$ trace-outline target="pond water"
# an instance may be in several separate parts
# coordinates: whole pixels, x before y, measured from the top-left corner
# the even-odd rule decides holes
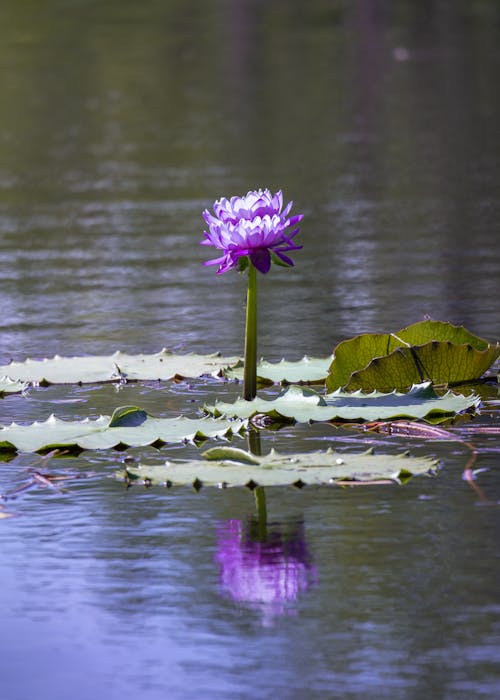
[[[47,0],[43,3],[3,0],[0,9],[0,257],[1,265],[0,364],[29,357],[156,352],[166,347],[177,352],[241,354],[244,326],[245,279],[234,273],[219,276],[204,266],[202,210],[217,198],[261,187],[282,190],[304,216],[294,270],[276,268],[260,280],[259,354],[270,360],[329,355],[337,342],[358,333],[396,330],[428,316],[460,324],[491,341],[500,337],[500,90],[500,6],[494,0],[421,2],[294,0],[141,1]],[[0,697],[5,700],[246,698],[438,698],[458,700],[496,697],[500,691],[500,463],[495,404],[456,431],[478,450],[476,491],[461,478],[470,453],[465,444],[366,435],[321,424],[292,426],[261,435],[263,450],[376,449],[438,456],[443,468],[436,479],[415,478],[404,487],[267,489],[268,540],[256,542],[254,497],[247,490],[127,489],[112,477],[124,454],[94,451],[49,462],[50,473],[77,476],[58,489],[35,486],[4,500],[0,525],[0,572],[3,592]],[[205,401],[239,396],[240,385],[204,379],[182,383],[38,387],[0,400],[0,424],[58,418],[94,418],[121,405],[137,404],[157,416],[195,415]],[[33,469],[44,467],[39,455],[19,454],[0,465],[0,492],[7,495],[29,483]],[[148,463],[200,454],[195,445],[129,450]],[[484,398],[499,399],[495,383],[479,388]],[[466,433],[474,425],[490,432]]]

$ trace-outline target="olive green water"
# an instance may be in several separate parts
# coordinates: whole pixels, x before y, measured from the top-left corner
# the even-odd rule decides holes
[[[274,269],[260,281],[259,353],[270,360],[329,354],[336,343],[359,332],[395,330],[427,316],[462,324],[490,341],[500,338],[500,6],[495,1],[357,2],[160,1],[4,0],[0,8],[0,365],[13,358],[157,351],[242,353],[245,279],[204,267],[202,210],[217,198],[260,187],[281,188],[304,218],[294,270]],[[469,452],[462,444],[364,436],[322,425],[301,425],[262,435],[262,447],[293,451],[326,448],[364,450],[373,440],[381,449],[436,455],[444,466],[437,479],[415,479],[403,488],[268,490],[268,545],[240,542],[255,505],[247,491],[126,489],[111,477],[123,454],[92,452],[50,463],[52,473],[83,475],[60,491],[38,486],[2,503],[13,517],[0,520],[0,576],[3,596],[0,692],[1,700],[263,698],[480,699],[500,693],[499,439],[493,434],[476,434],[479,495],[461,477]],[[190,383],[38,388],[0,401],[0,423],[95,416],[126,404],[139,405],[158,416],[193,415],[206,400],[238,396],[240,386],[199,379]],[[20,455],[0,465],[0,493],[25,485],[39,456]],[[148,462],[199,454],[195,445],[132,450]],[[498,426],[498,412],[486,410],[473,424],[489,429]],[[496,385],[482,389],[485,398],[499,398]]]

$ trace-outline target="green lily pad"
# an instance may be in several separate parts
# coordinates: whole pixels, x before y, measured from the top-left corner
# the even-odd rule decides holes
[[[148,355],[143,354],[129,355],[118,351],[109,356],[67,357],[56,356],[51,359],[36,360],[28,359],[23,362],[14,362],[0,367],[0,376],[5,375],[11,379],[40,385],[57,384],[79,384],[124,381],[149,381],[193,378],[205,375],[222,376],[223,370],[237,363],[239,358],[235,357],[224,357],[217,353],[210,355],[199,355],[195,354],[177,355],[163,349],[160,353]]]
[[[405,483],[411,476],[435,473],[438,461],[428,457],[409,457],[407,453],[400,455],[378,455],[370,451],[359,454],[338,453],[331,450],[284,455],[273,450],[267,456],[257,457],[243,450],[217,447],[204,453],[205,460],[186,460],[170,461],[162,465],[128,465],[115,475],[128,483],[169,486],[178,485],[190,485],[198,490],[203,486],[231,487],[246,486],[253,489],[258,486],[282,486],[329,485],[355,483]]]
[[[20,393],[26,390],[28,386],[28,383],[18,380],[14,380],[6,376],[2,376],[4,377],[0,377],[0,397],[4,394],[13,393]]]
[[[198,355],[194,354],[178,355],[163,350],[159,353],[150,355],[128,355],[118,351],[108,356],[62,357],[58,356],[41,360],[28,359],[23,362],[14,362],[0,367],[0,372],[5,373],[7,379],[40,385],[57,384],[80,384],[125,381],[149,381],[194,378],[206,375],[223,377],[239,380],[243,380],[243,361],[237,357],[224,357],[218,353],[210,355]],[[319,358],[305,357],[298,361],[290,361],[282,360],[276,364],[262,360],[257,367],[258,379],[264,383],[324,383],[333,357]]]
[[[274,419],[285,419],[297,422],[344,421],[370,421],[393,420],[397,418],[428,419],[438,416],[451,416],[464,411],[477,408],[480,400],[476,395],[463,396],[449,391],[443,396],[438,396],[429,382],[414,386],[408,393],[391,392],[386,394],[375,392],[368,394],[360,392],[348,393],[341,390],[322,396],[309,388],[294,386],[289,387],[280,393],[275,399],[267,400],[258,397],[251,401],[239,399],[232,403],[217,402],[212,406],[204,406],[204,410],[213,415],[247,419],[259,414],[264,414]]]
[[[399,348],[388,356],[374,359],[365,369],[353,373],[346,387],[350,391],[361,389],[368,391],[376,389],[387,391],[394,387],[402,389],[422,379],[430,380],[436,385],[454,385],[475,381],[480,378],[499,356],[500,348],[493,345],[483,351],[475,350],[469,345],[457,345],[433,341],[424,345],[407,348]]]
[[[200,442],[208,438],[230,437],[244,430],[246,421],[227,421],[208,418],[192,419],[184,417],[170,418],[154,418],[138,407],[122,407],[115,410],[112,416],[100,416],[97,420],[67,421],[59,419],[52,415],[45,421],[22,426],[16,424],[0,427],[0,450],[6,451],[35,452],[44,452],[58,448],[69,449],[108,449],[118,447],[156,445],[167,443]]]
[[[324,384],[334,356],[319,358],[304,356],[300,361],[287,361],[283,358],[280,362],[274,363],[262,360],[257,364],[257,378],[260,383],[282,384]],[[229,368],[224,371],[225,376],[229,379],[243,380],[243,376],[244,366],[242,360],[236,365]]]
[[[402,392],[413,384],[429,381],[435,384],[456,384],[478,380],[500,355],[500,344],[490,344],[485,340],[473,335],[463,327],[437,321],[423,321],[391,334],[364,334],[342,342],[336,347],[326,382],[327,391],[343,388],[348,391],[362,390],[367,391],[377,390],[386,392],[395,389]]]

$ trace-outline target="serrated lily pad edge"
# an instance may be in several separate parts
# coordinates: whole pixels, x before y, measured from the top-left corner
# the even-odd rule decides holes
[[[33,359],[28,357],[23,361],[12,361],[8,364],[0,366],[0,370],[5,379],[24,382],[36,386],[97,384],[116,383],[170,381],[208,377],[216,378],[225,377],[224,371],[236,365],[242,359],[236,356],[226,357],[219,352],[201,355],[196,353],[176,354],[164,348],[157,354],[128,354],[117,350],[111,355],[65,356],[55,355],[51,358]],[[94,375],[90,378],[76,371],[69,373],[65,379],[52,379],[50,371],[52,365],[57,367],[58,363],[74,364],[79,368],[86,360],[98,366],[91,371],[87,370]],[[137,367],[151,363],[161,363],[165,360],[180,364],[185,362],[180,371],[167,372],[167,376],[160,376],[154,371],[137,375]],[[206,364],[202,371],[193,371],[189,369],[190,359],[193,363]]]
[[[115,472],[115,478],[129,486],[133,485],[173,487],[190,486],[197,492],[204,486],[223,489],[228,488],[246,487],[252,491],[259,486],[272,487],[293,486],[297,488],[308,486],[338,486],[404,484],[414,476],[436,476],[441,462],[433,457],[411,457],[408,451],[397,455],[377,455],[377,458],[399,461],[408,459],[409,467],[413,459],[417,465],[425,461],[425,469],[414,471],[405,467],[399,467],[389,475],[378,473],[376,468],[363,470],[346,467],[345,473],[343,465],[350,460],[358,461],[364,457],[368,460],[375,457],[373,447],[362,453],[341,454],[329,448],[325,451],[285,455],[272,450],[267,456],[259,457],[238,448],[214,447],[202,454],[206,460],[171,460],[162,465],[127,465]],[[236,480],[232,482],[225,479],[230,468],[239,472]],[[306,465],[308,461],[323,462],[329,459],[336,461],[331,464]],[[259,474],[264,474],[267,478],[263,483],[259,481]],[[272,484],[272,473],[281,476]],[[179,473],[185,469],[187,475],[179,479]],[[220,459],[224,452],[229,455],[229,459]],[[204,473],[211,473],[212,477],[203,479]],[[366,478],[371,471],[376,478]],[[293,465],[305,459],[305,464]],[[335,468],[339,474],[332,475]]]
[[[172,353],[164,348],[159,353],[147,355],[141,354],[130,355],[117,350],[111,355],[65,356],[55,355],[51,358],[33,359],[28,357],[23,361],[14,361],[0,367],[5,376],[5,380],[10,382],[19,381],[33,386],[68,385],[149,382],[155,381],[165,382],[206,377],[221,378],[231,381],[240,381],[243,377],[243,359],[237,356],[227,357],[218,352],[204,355],[194,353],[180,354]],[[298,361],[289,361],[284,358],[277,362],[271,362],[261,359],[257,367],[258,382],[262,384],[324,384],[334,355],[323,357],[311,357],[306,355]],[[94,375],[91,379],[80,373],[68,371],[68,376],[63,379],[54,379],[50,370],[52,365],[57,367],[58,363],[74,364],[81,367],[85,360],[101,366],[100,370],[93,368]],[[186,364],[182,371],[159,377],[154,370],[149,373],[137,374],[137,366],[163,361],[163,359]],[[189,370],[190,358],[195,362],[207,362],[206,372],[194,372]],[[295,376],[302,370],[302,376]]]
[[[283,358],[276,362],[271,362],[262,358],[257,365],[257,382],[262,385],[269,385],[278,384],[287,385],[291,384],[306,385],[320,385],[325,383],[328,373],[329,368],[333,360],[333,355],[322,357],[315,357],[304,355],[300,360],[294,361],[290,361]],[[223,370],[223,374],[227,379],[239,381],[243,380],[243,370],[244,364],[242,359],[236,364]],[[304,372],[301,377],[297,378],[292,376],[298,368],[303,368]],[[313,374],[309,373],[311,370],[311,366],[316,370]]]
[[[231,439],[235,436],[242,435],[249,425],[246,419],[222,420],[204,417],[196,419],[180,416],[172,418],[158,419],[135,407],[136,413],[142,413],[158,427],[151,429],[146,420],[140,425],[117,424],[116,419],[127,407],[116,409],[112,416],[101,415],[96,419],[85,418],[79,421],[68,421],[57,418],[53,413],[44,421],[36,421],[29,425],[19,425],[14,422],[5,426],[0,426],[0,452],[37,453],[44,454],[55,449],[59,449],[71,452],[93,449],[100,450],[109,450],[152,445],[158,447],[168,444],[199,444],[209,439]],[[169,433],[166,427],[182,423],[185,427],[181,434]],[[45,441],[37,436],[37,431],[47,428]],[[62,436],[50,435],[50,430],[59,427]],[[31,429],[36,437],[26,438]]]
[[[402,397],[424,391],[432,387],[430,381],[419,384],[413,385],[408,392],[403,393],[395,390],[386,393],[377,391],[365,392],[358,390],[351,392],[347,392],[342,389],[338,389],[328,394],[318,394],[312,389],[303,389],[305,402],[308,398],[318,398],[318,403],[313,405],[313,408],[325,409],[325,413],[330,406],[332,414],[324,419],[311,418],[307,421],[301,421],[281,411],[273,405],[288,392],[299,389],[293,386],[285,390],[272,399],[261,399],[257,397],[250,402],[244,402],[238,398],[233,404],[220,401],[216,401],[214,405],[204,405],[202,410],[216,418],[237,418],[251,420],[258,415],[265,415],[271,419],[296,422],[372,422],[374,417],[363,417],[362,410],[367,405],[360,405],[360,415],[347,418],[341,415],[342,411],[342,405],[333,406],[327,403],[328,398],[360,399],[360,403],[372,399],[394,396]],[[410,412],[396,411],[389,416],[375,418],[377,420],[394,420],[404,418],[408,420],[421,420],[429,422],[437,416],[446,417],[452,417],[472,410],[477,411],[481,403],[480,397],[472,393],[469,398],[461,395],[467,401],[463,408],[458,411],[433,406],[424,416],[418,416]],[[230,410],[232,406],[240,404],[251,409],[252,403],[260,407],[242,416]],[[444,395],[435,399],[444,401],[450,396],[457,396],[453,391],[448,390]],[[270,403],[269,410],[262,410],[262,404]],[[338,412],[333,412],[336,407]]]

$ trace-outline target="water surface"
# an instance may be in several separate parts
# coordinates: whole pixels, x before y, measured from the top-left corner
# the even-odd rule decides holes
[[[261,187],[280,188],[304,216],[294,270],[276,269],[260,281],[260,354],[270,360],[329,354],[336,343],[357,333],[395,330],[428,316],[462,324],[491,341],[499,338],[500,98],[500,13],[496,2],[274,2],[92,2],[88,0],[50,0],[44,3],[4,1],[0,10],[0,263],[0,363],[34,357],[160,351],[242,353],[245,279],[203,267],[202,210],[217,198]],[[126,489],[112,477],[124,454],[90,452],[49,463],[50,472],[76,476],[60,490],[34,487],[5,502],[0,530],[3,638],[0,689],[5,700],[113,698],[339,698],[472,699],[496,696],[500,683],[499,515],[498,436],[475,434],[481,495],[461,479],[470,452],[464,445],[367,436],[322,425],[301,425],[262,435],[264,450],[366,449],[373,439],[381,450],[435,455],[444,465],[437,479],[415,479],[403,488],[268,490],[269,538],[265,548],[255,541],[254,501],[249,491]],[[189,383],[38,388],[0,401],[0,423],[107,415],[118,405],[137,404],[157,416],[195,415],[205,401],[237,397],[239,386],[200,379]],[[27,485],[41,457],[19,454],[0,466],[0,493]],[[146,462],[200,454],[195,445],[131,450]],[[473,425],[497,427],[497,413],[485,410]],[[495,385],[482,389],[490,399],[499,396]]]

